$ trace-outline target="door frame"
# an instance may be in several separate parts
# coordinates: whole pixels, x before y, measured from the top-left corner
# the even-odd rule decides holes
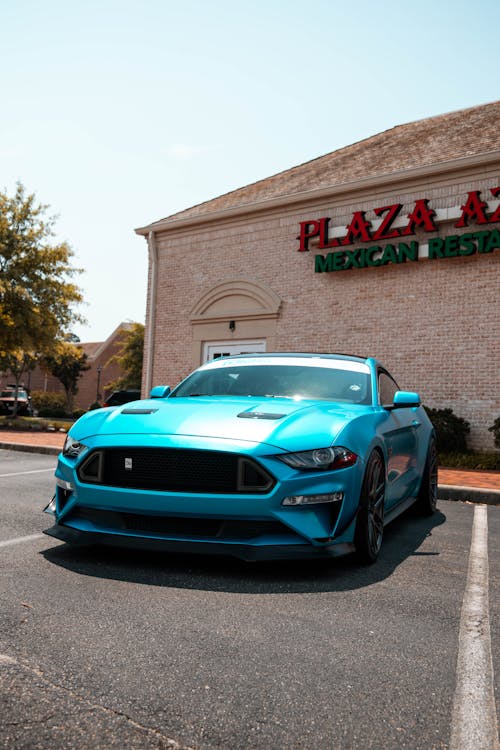
[[[203,357],[202,362],[203,364],[214,359],[217,356],[226,356],[238,354],[266,352],[266,339],[261,339],[243,340],[207,341],[203,343]]]

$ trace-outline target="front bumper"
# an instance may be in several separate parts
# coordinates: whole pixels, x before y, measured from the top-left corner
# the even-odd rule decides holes
[[[351,552],[363,468],[361,460],[351,467],[329,472],[306,472],[293,469],[272,455],[262,453],[263,447],[255,444],[240,452],[259,462],[277,480],[272,488],[264,493],[212,494],[158,491],[110,486],[80,481],[77,469],[80,460],[60,456],[56,472],[57,484],[55,500],[52,505],[56,524],[45,533],[72,544],[103,544],[205,554],[231,555],[246,560],[330,557]],[[343,499],[323,504],[295,507],[281,504],[286,496],[341,493]],[[220,441],[219,448],[237,450],[227,441]],[[154,439],[150,437],[147,444],[154,444]]]

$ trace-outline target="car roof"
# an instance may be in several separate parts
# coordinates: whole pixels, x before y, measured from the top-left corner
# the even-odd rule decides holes
[[[308,352],[267,352],[263,353],[253,353],[230,355],[223,359],[242,359],[249,358],[256,359],[260,358],[264,359],[269,357],[276,358],[296,358],[294,357],[307,358],[342,359],[348,361],[362,362],[365,363],[372,358],[357,355],[336,353]]]

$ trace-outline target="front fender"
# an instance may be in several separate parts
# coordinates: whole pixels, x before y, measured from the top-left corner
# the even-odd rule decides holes
[[[387,465],[387,448],[381,430],[381,425],[385,417],[383,413],[373,410],[372,412],[362,415],[348,423],[345,427],[339,434],[336,440],[336,444],[347,448],[357,454],[363,465],[363,470],[373,450],[377,449],[381,452],[385,465]]]

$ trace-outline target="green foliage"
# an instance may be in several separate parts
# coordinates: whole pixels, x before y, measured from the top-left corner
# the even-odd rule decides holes
[[[443,453],[467,453],[467,436],[470,431],[470,424],[464,419],[455,415],[451,408],[440,409],[436,409],[425,407],[427,413],[433,424],[436,432],[438,452]]]
[[[37,361],[36,355],[32,352],[17,349],[9,351],[0,350],[0,370],[11,374],[18,386],[23,375],[29,371],[35,369]]]
[[[439,465],[444,468],[454,468],[464,470],[500,471],[500,453],[493,453],[470,452],[466,453],[440,453],[438,457]]]
[[[59,392],[52,392],[34,391],[31,395],[33,407],[39,418],[63,418],[68,416],[66,408],[66,398],[64,394]]]
[[[68,432],[72,425],[72,421],[53,421],[50,419],[45,419],[22,417],[12,418],[14,417],[0,417],[0,430],[17,431],[30,431],[35,432],[52,431],[59,431]]]
[[[71,267],[72,251],[67,243],[54,243],[54,219],[44,217],[48,206],[36,204],[34,195],[27,195],[22,184],[18,183],[15,195],[11,197],[0,191],[0,333],[1,349],[5,352],[21,351],[26,352],[38,352],[51,346],[55,338],[73,322],[82,318],[73,312],[73,306],[83,301],[80,289],[69,279],[81,270]]]
[[[493,433],[494,439],[494,443],[495,447],[500,448],[500,417],[498,417],[493,424],[493,425],[488,428],[489,431]]]
[[[144,325],[137,323],[132,323],[129,328],[124,334],[122,338],[122,345],[119,351],[107,363],[117,362],[120,366],[123,372],[123,376],[108,384],[106,390],[110,392],[114,390],[127,389],[135,389],[140,390],[142,381],[142,373],[144,342]]]
[[[87,356],[83,350],[76,345],[66,341],[57,341],[53,347],[51,353],[46,355],[41,358],[40,363],[41,367],[58,379],[65,388],[67,413],[71,414],[73,410],[73,397],[78,391],[77,383],[82,373],[90,368],[87,362]]]
[[[65,407],[43,407],[38,412],[38,416],[42,418],[66,418],[69,416]]]
[[[58,392],[32,391],[31,396],[33,407],[36,411],[40,412],[40,410],[53,409],[64,409],[66,404],[66,399],[63,393]]]

